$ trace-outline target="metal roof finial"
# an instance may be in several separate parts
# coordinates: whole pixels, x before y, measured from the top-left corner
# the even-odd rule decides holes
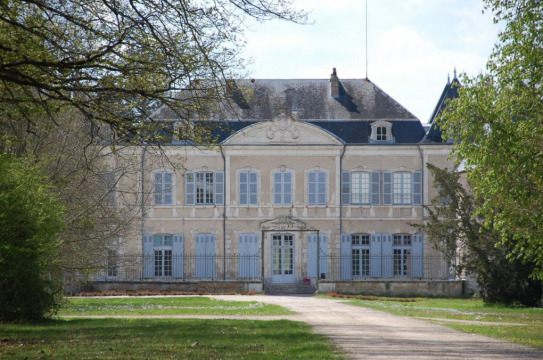
[[[450,84],[450,73],[448,73],[447,76],[447,84]]]
[[[452,79],[457,79],[457,74],[456,65],[454,68],[454,78]]]

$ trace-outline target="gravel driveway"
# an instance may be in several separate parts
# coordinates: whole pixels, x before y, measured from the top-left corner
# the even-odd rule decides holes
[[[345,304],[342,300],[328,299],[306,296],[229,296],[211,296],[226,300],[255,301],[280,305],[301,314],[290,318],[309,323],[317,333],[324,334],[345,351],[351,359],[491,359],[543,359],[543,352],[524,346],[496,340],[486,337],[462,332],[425,321],[406,317],[401,317],[370,309]]]

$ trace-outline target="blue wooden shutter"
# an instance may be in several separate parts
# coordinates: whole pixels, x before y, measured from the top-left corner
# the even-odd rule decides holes
[[[382,254],[381,252],[382,248],[381,241],[382,243],[382,238],[381,234],[374,234],[370,236],[370,277],[374,277],[378,278],[382,276],[381,270],[382,264]]]
[[[393,243],[391,234],[381,234],[382,256],[382,277],[393,277],[393,268],[394,264],[393,251]]]
[[[292,205],[292,173],[288,171],[287,171],[283,173],[283,205]]]
[[[166,205],[173,205],[173,174],[169,172],[165,172],[167,173],[163,173],[163,204]]]
[[[274,205],[283,205],[282,188],[283,188],[282,183],[282,172],[275,172],[274,175]]]
[[[316,243],[317,235],[315,234],[309,234],[307,237],[307,276],[311,278],[317,277],[317,264],[316,260],[317,256],[317,241]]]
[[[326,205],[326,198],[327,180],[327,176],[326,172],[317,172],[317,203],[319,205]]]
[[[218,205],[223,205],[224,203],[224,171],[218,171],[214,173],[214,203]]]
[[[392,176],[391,172],[387,171],[383,171],[383,205],[392,205]]]
[[[173,259],[173,278],[183,278],[183,261],[184,251],[183,247],[184,241],[184,234],[174,234],[173,239],[173,249],[172,253]]]
[[[239,245],[238,249],[239,257],[239,278],[256,278],[260,277],[260,264],[259,249],[258,234],[240,234],[238,238],[239,240]]]
[[[341,280],[352,280],[352,265],[351,242],[351,234],[341,234],[340,253],[340,263],[341,261],[340,270],[340,276]]]
[[[324,278],[328,278],[328,235],[326,234],[320,234],[320,252],[319,256],[320,266],[320,271],[319,278],[322,278],[322,274],[324,274]]]
[[[413,205],[421,205],[422,203],[422,171],[417,171],[413,172],[413,181],[412,185],[413,187],[412,191],[413,195],[412,201]]]
[[[239,173],[239,204],[242,205],[247,205],[249,204],[248,199],[248,189],[249,185],[248,178],[248,173],[245,171],[243,171]]]
[[[187,171],[185,175],[185,195],[186,205],[194,205],[195,203],[196,184],[195,183],[195,173],[191,171]]]
[[[201,278],[216,278],[215,257],[215,236],[212,234],[198,234],[195,239],[196,271],[196,277]]]
[[[349,205],[351,202],[351,191],[350,187],[351,179],[351,173],[346,171],[342,171],[341,176],[341,200],[343,205]]]
[[[308,173],[308,205],[316,205],[317,201],[317,173],[312,171]]]
[[[415,234],[413,238],[412,247],[412,254],[411,252],[412,260],[412,277],[417,278],[423,278],[423,241],[422,234]]]
[[[371,205],[380,205],[380,172],[378,171],[373,171],[371,174]]]
[[[163,203],[163,174],[159,172],[155,172],[157,173],[154,173],[154,204],[157,205],[162,205]]]
[[[153,235],[149,234],[143,234],[143,278],[149,278],[154,277],[154,254]]]
[[[248,203],[251,205],[258,205],[259,201],[259,194],[258,183],[259,177],[257,172],[252,171],[250,172],[249,173],[249,183],[248,190],[249,196],[248,194],[249,199]]]

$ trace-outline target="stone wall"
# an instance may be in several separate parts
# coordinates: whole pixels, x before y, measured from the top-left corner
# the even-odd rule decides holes
[[[390,280],[385,281],[381,280],[377,281],[369,280],[365,281],[332,282],[320,281],[318,285],[318,293],[334,292],[350,294],[363,294],[381,296],[437,296],[458,297],[465,294],[465,283],[461,281],[404,280],[400,281]]]
[[[92,285],[94,290],[103,292],[112,291],[124,292],[129,291],[140,291],[161,292],[174,291],[197,292],[222,294],[229,293],[240,293],[246,291],[254,291],[258,293],[262,293],[262,284],[258,282],[232,281],[202,281],[198,282],[94,282]]]

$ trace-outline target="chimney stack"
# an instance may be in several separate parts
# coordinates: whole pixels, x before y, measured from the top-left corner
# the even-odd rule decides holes
[[[336,68],[333,68],[333,72],[331,75],[330,79],[331,97],[336,99],[340,97],[339,84],[339,79],[337,75]]]

